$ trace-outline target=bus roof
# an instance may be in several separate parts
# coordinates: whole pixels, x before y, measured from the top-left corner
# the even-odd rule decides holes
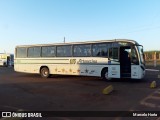
[[[79,42],[72,42],[62,43],[58,43],[44,44],[40,44],[26,45],[19,45],[15,47],[25,47],[40,46],[45,46],[60,45],[68,45],[81,44],[85,44],[89,43],[87,44],[96,43],[102,43],[109,42],[107,43],[111,42],[109,43],[118,42],[126,42],[131,43],[135,45],[139,45],[135,40],[123,39],[115,39],[111,40],[101,40],[93,41]]]

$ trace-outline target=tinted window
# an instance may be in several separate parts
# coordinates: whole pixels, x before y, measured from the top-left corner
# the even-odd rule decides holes
[[[130,54],[131,60],[131,62],[135,64],[139,64],[137,52],[135,47],[133,47]],[[143,55],[142,56],[143,58]]]
[[[74,52],[73,50],[74,56],[80,57],[81,56],[91,56],[91,45],[74,45]]]
[[[93,44],[92,48],[92,52],[94,53],[92,53],[93,55],[94,56],[108,56],[108,44],[102,43],[104,44]]]
[[[28,57],[40,57],[41,55],[41,47],[30,47],[32,48],[28,48]]]
[[[109,51],[109,58],[116,59],[118,59],[119,55],[118,57],[118,48],[110,48]]]
[[[16,53],[17,51],[16,56],[18,58],[23,58],[27,57],[27,48],[23,47],[21,48],[16,48]]]
[[[55,47],[56,46],[45,46],[47,47],[42,47],[42,57],[54,57],[56,52]]]
[[[120,47],[120,44],[118,42],[114,42],[113,44],[112,42],[112,47],[116,48],[114,47]]]
[[[72,56],[72,53],[71,46],[57,46],[57,57],[68,57]]]

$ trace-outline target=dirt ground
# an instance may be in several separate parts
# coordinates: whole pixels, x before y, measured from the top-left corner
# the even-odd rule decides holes
[[[15,72],[12,67],[0,67],[0,111],[16,111],[21,109],[25,111],[88,111],[88,113],[94,111],[139,111],[160,111],[160,107],[159,103],[160,97],[160,81],[158,77],[159,72],[151,71],[146,71],[146,75],[144,79],[140,80],[126,79],[114,79],[110,81],[106,82],[99,78],[95,77],[71,76],[53,76],[48,79],[41,78],[40,75],[19,73]],[[51,119],[56,120],[54,119],[61,120],[72,120],[76,119],[79,120],[86,120],[90,119],[97,120],[101,119],[107,120],[105,119],[118,120],[123,120],[122,116],[102,117],[94,117],[90,116],[86,117],[82,115],[82,116],[71,118],[73,117],[59,117],[45,118],[47,120]],[[102,94],[103,89],[110,85],[112,85],[114,89],[112,93],[108,95]],[[153,89],[150,88],[150,84],[152,81],[156,81],[157,87]],[[160,70],[160,67],[147,66],[146,69],[155,69]],[[158,118],[149,117],[152,119],[158,120]],[[136,119],[131,117],[126,119]],[[32,120],[36,118],[29,118]],[[43,120],[44,118],[37,118]],[[99,116],[99,114],[96,115]]]

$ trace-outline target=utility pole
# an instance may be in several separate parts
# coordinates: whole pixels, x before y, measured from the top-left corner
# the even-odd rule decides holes
[[[157,64],[156,55],[156,51],[154,54],[154,66],[155,68]]]
[[[65,36],[64,38],[64,44],[65,42]]]

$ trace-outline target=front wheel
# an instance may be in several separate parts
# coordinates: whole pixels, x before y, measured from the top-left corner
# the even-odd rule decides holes
[[[42,67],[44,68],[41,68],[40,73],[41,77],[46,78],[48,78],[50,74],[49,71],[50,70],[46,67]]]
[[[104,69],[102,72],[102,79],[107,81],[110,80],[112,79],[110,78],[109,78],[108,74],[109,76],[108,69]]]

